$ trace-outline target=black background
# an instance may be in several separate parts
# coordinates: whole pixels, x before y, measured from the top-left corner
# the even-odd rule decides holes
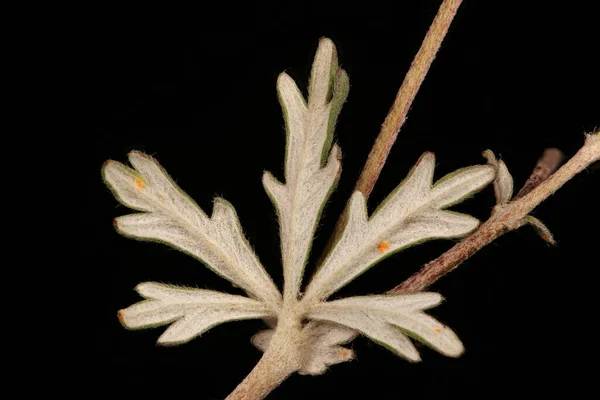
[[[89,26],[80,32],[81,87],[85,93],[86,127],[94,149],[89,190],[90,207],[94,210],[94,234],[89,242],[90,262],[99,266],[90,276],[95,285],[94,330],[85,334],[92,347],[92,391],[108,390],[134,396],[209,399],[224,398],[252,368],[262,354],[249,343],[251,335],[264,326],[259,320],[220,325],[184,346],[164,348],[154,344],[163,328],[139,331],[125,331],[117,320],[116,311],[140,300],[133,288],[141,281],[156,281],[238,292],[195,260],[165,246],[126,239],[113,231],[112,218],[130,212],[115,200],[100,178],[100,167],[107,158],[123,162],[132,148],[154,155],[179,184],[208,213],[214,196],[222,196],[235,206],[245,232],[269,273],[281,284],[278,224],[271,204],[260,183],[264,169],[282,178],[285,137],[274,85],[279,72],[286,70],[304,91],[319,37],[328,36],[336,43],[340,62],[350,76],[351,90],[334,135],[343,152],[343,174],[319,227],[308,269],[310,273],[357,178],[376,135],[441,1],[401,1],[393,6],[376,4],[323,6],[316,3],[247,7],[228,5],[222,10],[181,10],[169,15],[138,10],[124,17],[118,9],[89,14]],[[413,366],[363,337],[351,343],[358,356],[354,362],[333,366],[323,377],[292,376],[270,395],[274,399],[335,398],[429,398],[507,394],[542,395],[563,388],[576,396],[589,383],[586,363],[597,357],[595,320],[596,284],[590,277],[598,267],[598,164],[573,179],[533,212],[553,231],[559,246],[549,247],[528,226],[498,239],[432,287],[448,300],[430,313],[457,331],[467,350],[460,359],[450,359],[421,347],[423,362]],[[368,205],[371,211],[395,187],[424,150],[436,152],[436,179],[458,168],[484,162],[480,154],[488,147],[505,159],[519,189],[545,147],[558,146],[569,157],[583,144],[583,135],[600,125],[599,21],[589,1],[568,3],[483,1],[467,1],[463,4],[417,97]],[[396,285],[453,244],[435,240],[389,258],[340,291],[338,295],[380,293]],[[487,219],[495,198],[490,187],[454,209]]]

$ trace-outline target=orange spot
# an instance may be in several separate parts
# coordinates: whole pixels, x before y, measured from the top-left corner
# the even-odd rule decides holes
[[[118,311],[117,316],[120,321],[123,321],[123,313],[120,311]]]
[[[136,178],[135,182],[138,189],[140,189],[144,187],[144,181],[140,178]]]
[[[389,247],[389,243],[385,241],[382,241],[378,246],[378,250],[380,253],[384,253]]]
[[[435,328],[435,332],[439,333],[440,332],[441,332],[440,328]]]
[[[348,356],[350,353],[351,352],[347,349],[343,348],[338,350],[338,355],[344,357]]]

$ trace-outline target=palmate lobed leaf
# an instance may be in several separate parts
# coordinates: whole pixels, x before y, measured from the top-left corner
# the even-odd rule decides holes
[[[274,204],[279,218],[284,285],[283,298],[245,239],[235,209],[223,199],[217,198],[210,218],[180,189],[152,157],[135,151],[128,155],[134,169],[113,161],[106,162],[102,176],[121,203],[142,212],[118,217],[114,222],[119,233],[135,238],[159,241],[179,249],[199,259],[215,272],[245,290],[251,298],[205,290],[184,288],[152,283],[141,283],[136,289],[146,299],[118,312],[123,325],[131,329],[171,324],[159,338],[160,344],[176,344],[188,341],[220,323],[261,317],[271,327],[276,329],[277,319],[287,312],[308,320],[303,329],[299,372],[303,374],[323,374],[328,366],[353,359],[353,351],[340,345],[350,342],[358,331],[410,361],[419,361],[421,357],[408,336],[423,342],[445,355],[456,357],[463,352],[462,344],[451,330],[422,311],[442,302],[441,296],[434,293],[352,297],[325,303],[329,296],[384,258],[402,249],[430,239],[462,237],[476,228],[480,222],[471,216],[444,210],[484,187],[493,180],[498,164],[464,168],[446,176],[433,185],[435,159],[432,153],[425,153],[403,181],[369,218],[363,194],[355,192],[350,201],[347,223],[340,238],[319,268],[302,297],[300,291],[305,265],[321,211],[340,175],[341,149],[333,143],[333,129],[349,89],[348,76],[338,65],[335,47],[329,39],[321,39],[312,69],[307,100],[290,77],[284,73],[278,77],[277,87],[286,125],[285,183],[281,183],[268,172],[263,175],[263,185]],[[264,352],[268,349],[274,329],[257,333],[251,341]],[[509,191],[505,184],[502,194],[503,199]]]

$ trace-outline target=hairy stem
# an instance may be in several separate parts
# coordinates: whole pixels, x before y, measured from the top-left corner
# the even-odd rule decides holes
[[[394,102],[385,120],[356,185],[355,189],[363,193],[366,199],[369,197],[385,163],[389,153],[405,120],[414,99],[446,35],[450,25],[463,0],[444,0],[423,41],[421,46],[412,63],[398,92]]]
[[[364,167],[355,187],[355,191],[361,191],[367,200],[380,174],[400,130],[406,119],[408,112],[425,77],[444,39],[462,0],[444,0],[439,9],[409,69],[384,122],[368,157]],[[345,225],[349,203],[347,203],[322,256],[322,260],[330,250],[339,237]]]
[[[235,389],[225,400],[258,400],[263,399],[293,373],[298,370],[300,365],[301,343],[301,326],[298,318],[291,312],[283,312],[279,318],[278,323],[268,348],[258,363],[249,374]]]
[[[555,172],[559,165],[563,161],[564,156],[560,150],[555,148],[550,148],[545,150],[544,154],[542,156],[538,161],[534,170],[531,175],[517,195],[515,196],[515,200],[524,196]]]
[[[600,159],[600,132],[587,136],[584,146],[565,164],[553,174],[533,188],[526,194],[506,204],[497,206],[491,218],[484,223],[473,233],[436,259],[423,266],[421,270],[388,292],[390,293],[415,292],[424,289],[455,268],[480,249],[508,231],[516,229],[523,225],[523,219],[538,205],[576,175],[592,163]]]

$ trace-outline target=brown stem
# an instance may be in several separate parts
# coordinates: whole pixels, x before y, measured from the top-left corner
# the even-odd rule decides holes
[[[444,0],[439,9],[408,71],[384,122],[378,135],[355,187],[355,190],[362,192],[367,200],[382,170],[390,151],[405,120],[414,99],[442,43],[462,1],[463,0]],[[345,225],[349,203],[347,203],[321,258],[322,259],[327,255],[339,237]]]
[[[291,314],[287,314],[280,316],[275,332],[272,337],[269,346],[257,364],[249,374],[235,389],[225,400],[259,400],[264,398],[299,368],[299,357],[301,352],[300,345],[300,321]]]
[[[558,149],[554,148],[547,148],[545,151],[540,159],[539,159],[537,164],[531,175],[514,199],[518,199],[524,196],[555,172],[562,161],[564,157],[563,153]]]
[[[572,158],[557,171],[525,195],[506,204],[497,206],[491,218],[480,226],[476,231],[436,259],[427,264],[419,271],[401,284],[392,289],[389,293],[397,293],[421,291],[455,268],[477,251],[504,233],[522,226],[524,218],[538,205],[576,175],[592,163],[600,159],[600,132],[592,135],[587,135],[585,144]]]
[[[414,292],[421,291],[458,266],[477,251],[509,230],[504,226],[494,216],[479,227],[474,233],[464,239],[442,255],[430,262],[424,265],[420,271],[414,274],[402,283],[388,292],[393,293]]]
[[[398,92],[394,102],[382,126],[381,130],[369,155],[364,168],[357,182],[355,190],[361,191],[367,200],[385,163],[389,153],[405,120],[412,103],[447,33],[449,26],[463,0],[444,0],[423,41],[421,46],[412,63]]]
[[[277,361],[269,354],[265,353],[254,368],[246,377],[225,400],[258,400],[263,399],[273,390],[289,377],[292,373],[296,371],[296,368]]]

